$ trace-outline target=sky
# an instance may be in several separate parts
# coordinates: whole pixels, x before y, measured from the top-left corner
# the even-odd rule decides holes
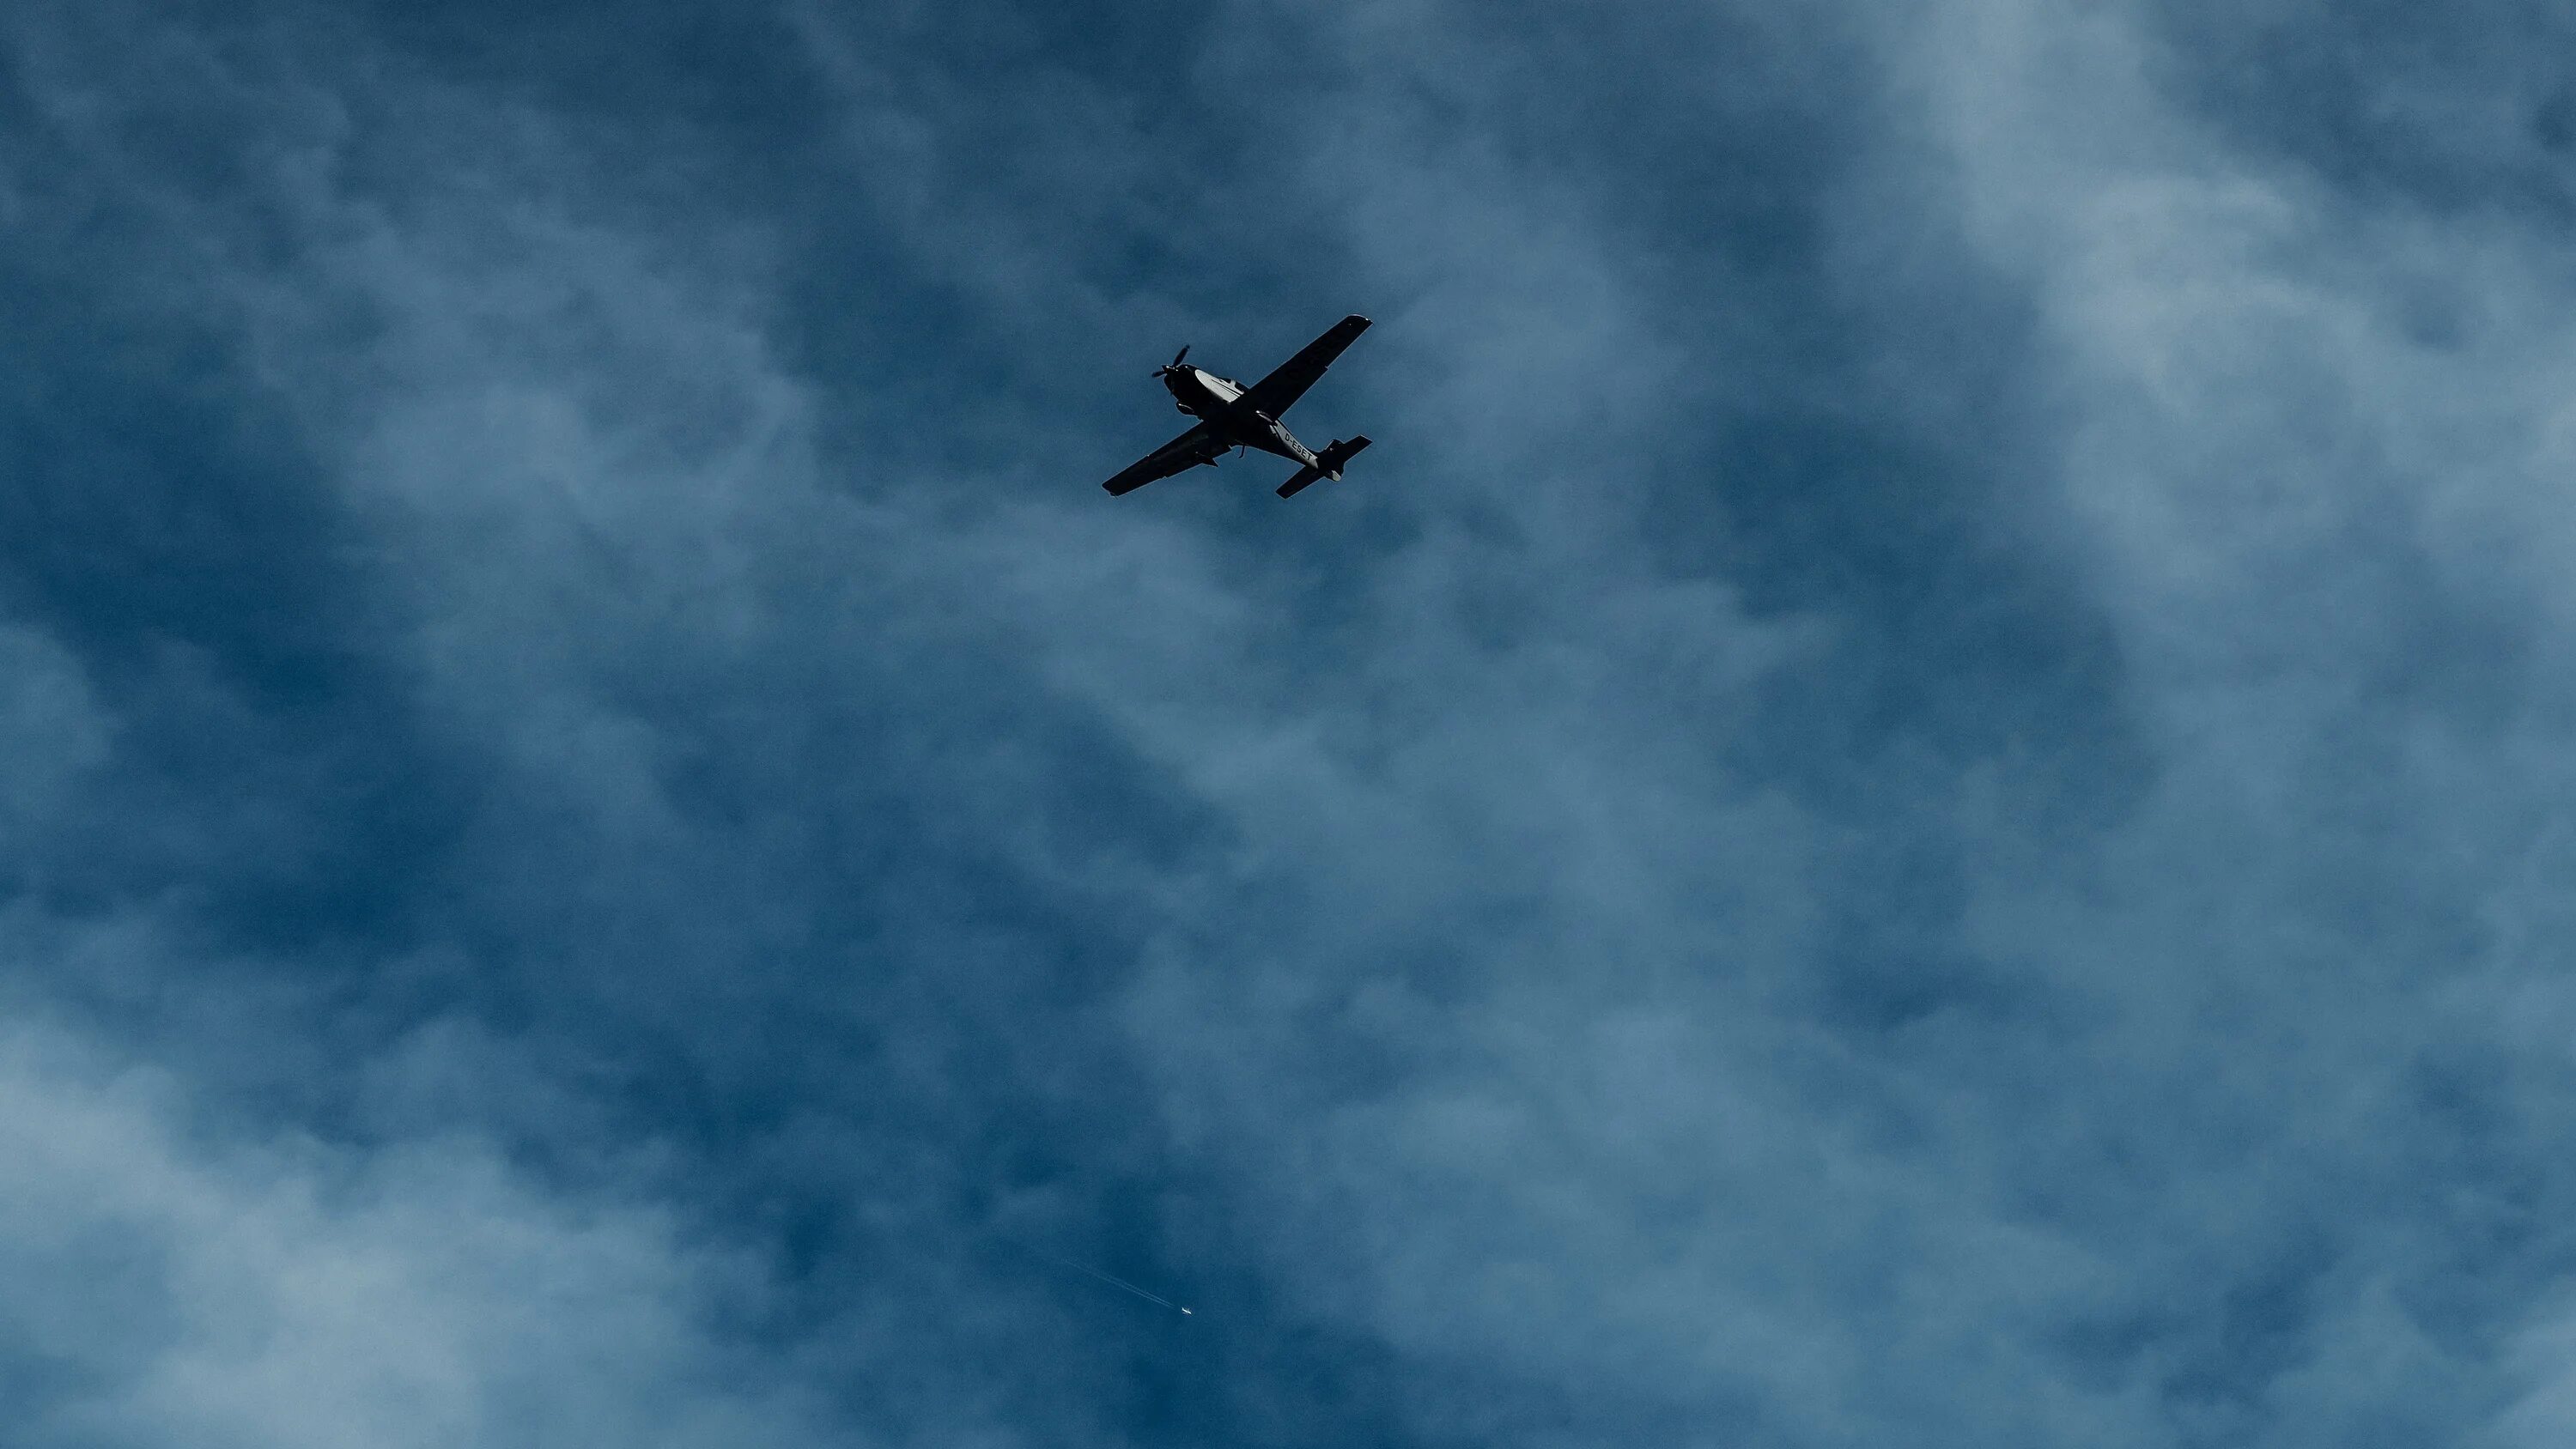
[[[1317,0],[1084,3],[21,0],[0,10],[0,1426],[11,1449],[603,1446],[919,1449],[2559,1446],[2576,1434],[2576,335],[2576,13],[2541,3]],[[1277,501],[1278,459],[1237,459],[1110,501],[1097,483],[1181,427],[1150,371],[1172,354],[1253,378],[1347,312],[1377,322],[1290,419],[1306,438],[1374,437],[1345,480]]]

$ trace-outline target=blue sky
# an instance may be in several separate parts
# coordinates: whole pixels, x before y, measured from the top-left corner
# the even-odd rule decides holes
[[[2575,674],[2570,671],[2576,168],[2575,23],[2550,6],[1629,4],[291,4],[20,3],[0,36],[0,1393],[11,1445],[1182,1446],[2561,1445],[2576,1428]],[[1253,376],[1346,311],[1379,324],[1298,409],[1301,434],[1376,438],[1348,480],[1279,503],[1267,462],[1228,463],[1111,502],[1097,481],[1178,429],[1149,372],[1173,352]],[[1198,1309],[1186,1319],[1062,1266],[1069,1259]]]

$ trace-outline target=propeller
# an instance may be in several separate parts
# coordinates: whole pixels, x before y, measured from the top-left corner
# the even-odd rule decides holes
[[[1157,370],[1155,376],[1160,377],[1180,369],[1190,349],[1189,345],[1185,344],[1179,351],[1171,363]]]

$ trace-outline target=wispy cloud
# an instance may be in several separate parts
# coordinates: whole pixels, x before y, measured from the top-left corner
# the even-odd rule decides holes
[[[14,464],[0,555],[0,874],[16,1035],[0,1058],[0,1252],[50,1287],[13,1302],[0,1381],[33,1383],[57,1442],[650,1442],[2345,1443],[2369,1428],[2535,1442],[2556,1411],[2569,1095],[2556,874],[2567,850],[2561,245],[2545,225],[2551,93],[2485,42],[2397,71],[2364,59],[2269,107],[2234,88],[2235,45],[2277,58],[2344,22],[2287,12],[2270,42],[2178,9],[1633,7],[1580,22],[1521,7],[1238,5],[1087,23],[808,4],[754,17],[659,6],[616,35],[460,5],[401,18],[23,10],[5,180]],[[1349,308],[1381,322],[1300,412],[1381,439],[1353,480],[1283,509],[1230,465],[1106,507],[1094,482],[1170,428],[1142,374],[1180,342],[1250,372]],[[2385,81],[2413,114],[2481,116],[2482,192],[2422,190],[2402,133],[2329,146],[2310,123]],[[1016,1237],[1201,1307],[1180,1335],[993,1249]]]

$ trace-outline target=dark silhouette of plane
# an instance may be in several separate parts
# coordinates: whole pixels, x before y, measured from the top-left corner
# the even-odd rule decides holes
[[[1179,410],[1200,420],[1191,428],[1103,484],[1111,495],[1124,495],[1151,482],[1215,460],[1240,446],[1254,448],[1299,462],[1301,469],[1276,491],[1287,498],[1320,479],[1340,480],[1343,464],[1371,443],[1365,435],[1332,442],[1322,451],[1309,450],[1279,421],[1280,415],[1306,392],[1340,354],[1371,324],[1369,319],[1355,314],[1342,320],[1264,378],[1248,387],[1185,363],[1188,346],[1155,374],[1172,394]]]

